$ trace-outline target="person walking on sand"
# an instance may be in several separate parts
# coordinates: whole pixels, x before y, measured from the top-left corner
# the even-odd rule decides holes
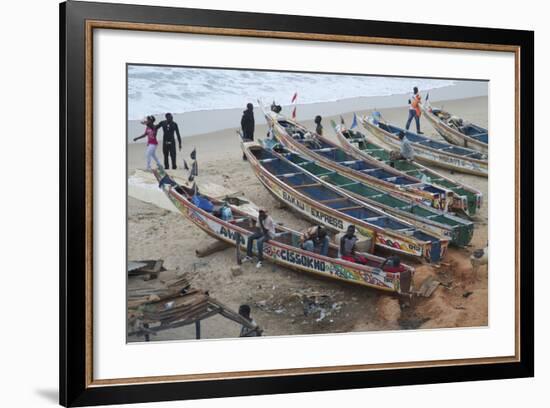
[[[317,115],[314,120],[314,122],[316,125],[316,133],[321,136],[323,135],[323,127],[321,123],[322,119],[323,118],[319,115]]]
[[[144,134],[133,139],[135,141],[147,137],[146,158],[147,171],[151,171],[151,158],[156,162],[158,168],[161,168],[162,166],[159,160],[156,155],[156,150],[158,143],[156,136],[157,130],[155,124],[155,116],[150,115],[140,122],[146,126]]]
[[[264,242],[275,237],[276,235],[274,220],[267,214],[267,210],[263,209],[260,209],[258,219],[258,230],[248,238],[247,245],[247,254],[243,261],[244,262],[250,261],[253,255],[252,250],[255,239],[257,243],[258,261],[256,267],[258,268],[262,267],[263,259],[263,246]]]
[[[181,151],[182,143],[178,125],[173,119],[173,115],[170,113],[166,113],[165,119],[155,126],[157,131],[161,127],[163,130],[163,147],[164,165],[165,169],[169,169],[169,158],[172,162],[172,169],[177,169],[176,158],[176,148],[174,136],[174,132],[176,134],[179,146],[179,151]]]
[[[409,113],[408,118],[406,124],[406,128],[408,131],[413,118],[415,119],[417,134],[423,134],[420,129],[420,124],[421,108],[420,110],[421,97],[417,88],[416,85],[413,89],[413,95],[409,99]]]

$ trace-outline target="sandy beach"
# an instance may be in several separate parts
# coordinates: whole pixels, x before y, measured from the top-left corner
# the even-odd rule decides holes
[[[173,209],[160,207],[129,190],[128,207],[128,256],[130,260],[147,259],[163,259],[170,272],[163,273],[162,280],[187,271],[193,286],[209,291],[210,295],[235,310],[244,302],[252,307],[252,316],[268,336],[381,330],[447,328],[483,326],[488,324],[488,268],[480,268],[477,277],[473,275],[469,258],[474,249],[486,247],[488,235],[488,179],[437,169],[443,173],[483,192],[483,207],[475,217],[475,230],[472,242],[467,248],[452,248],[439,266],[415,262],[416,273],[414,280],[417,285],[431,274],[447,285],[439,287],[430,298],[414,298],[407,307],[395,296],[290,270],[267,263],[259,270],[252,264],[242,265],[242,275],[233,276],[229,267],[236,264],[234,249],[230,248],[203,258],[196,258],[195,250],[211,243],[212,239]],[[178,169],[169,173],[186,179],[188,172],[183,169],[183,159],[189,160],[189,153],[196,148],[199,167],[198,185],[205,183],[220,185],[230,191],[242,193],[256,204],[269,209],[274,220],[297,230],[304,230],[310,224],[282,207],[256,179],[247,161],[243,161],[237,134],[242,109],[193,112],[174,116],[182,129],[183,149],[178,154]],[[313,129],[313,118],[317,113],[323,116],[325,135],[336,142],[336,137],[330,126],[330,119],[338,120],[341,114],[350,125],[354,113],[364,116],[376,108],[387,121],[404,126],[407,117],[406,96],[393,96],[377,98],[356,98],[344,101],[298,106],[298,120]],[[479,94],[479,89],[455,87],[456,99],[450,99],[453,89],[439,88],[430,93],[430,101],[481,126],[487,126],[488,96]],[[221,317],[214,317],[202,322],[202,338],[238,337],[240,327]],[[145,143],[128,143],[128,177],[145,167]],[[159,332],[152,340],[178,340],[195,338],[194,326]],[[324,297],[327,305],[325,316],[315,313],[305,315],[302,299],[311,295]],[[261,112],[255,109],[256,125],[255,138],[263,138],[267,131]],[[136,121],[128,121],[128,137],[132,138],[143,132],[143,126]],[[423,131],[435,139],[442,140],[425,119],[420,119]],[[156,153],[163,162],[160,146]],[[129,337],[130,342],[144,339]],[[289,114],[290,110],[286,107],[282,113]],[[157,189],[153,194],[163,194]]]

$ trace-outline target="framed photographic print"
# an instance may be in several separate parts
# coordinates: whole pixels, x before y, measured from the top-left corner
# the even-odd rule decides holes
[[[534,376],[533,149],[534,33],[524,31],[68,1],[60,5],[61,103],[60,403],[66,406],[94,405],[522,377]]]

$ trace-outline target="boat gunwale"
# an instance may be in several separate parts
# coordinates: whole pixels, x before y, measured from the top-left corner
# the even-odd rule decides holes
[[[421,145],[416,142],[410,141],[415,149],[423,150],[427,150],[431,152],[444,155],[453,158],[463,160],[469,162],[476,163],[488,168],[488,160],[474,159],[463,156],[450,153],[439,150],[426,146]],[[398,138],[396,135],[383,129],[373,124],[365,117],[361,117],[360,119],[363,125],[367,124],[371,127],[376,129],[386,134],[394,140]],[[447,143],[452,147],[456,147],[465,148]],[[468,149],[476,153],[482,153],[472,149]],[[429,136],[425,138],[430,139]],[[423,160],[429,160],[428,158]],[[444,163],[440,165],[444,166]]]
[[[273,240],[268,240],[269,245],[283,249],[292,251],[334,264],[343,266],[370,274],[375,274],[374,269],[377,267],[352,262],[339,258],[334,258],[315,253],[296,247]],[[235,230],[240,233],[245,232],[242,236],[246,237],[252,233],[248,230],[235,224],[229,223],[198,207],[188,200],[171,186],[166,189],[162,187],[164,193],[173,197],[186,207],[198,212],[205,217],[229,229]],[[288,268],[315,274],[326,277],[377,289],[401,293],[401,291],[396,289],[392,283],[392,287],[387,287],[375,285],[362,281],[352,280],[325,273],[317,272],[313,270],[300,268],[296,265],[280,261],[270,256],[265,256],[269,259]],[[236,243],[229,238],[223,238],[214,233],[210,230],[205,228],[187,214],[183,213],[178,207],[178,211],[204,232],[218,240],[223,240],[234,245]],[[394,280],[399,280],[402,272],[389,272],[379,268],[385,276]],[[408,273],[415,274],[415,268],[405,263],[402,263]],[[282,230],[299,235],[303,234],[285,227],[277,226]],[[360,254],[378,258],[383,262],[384,258],[373,254],[360,252]],[[241,214],[254,218],[255,217],[237,208]],[[329,245],[337,246],[333,242]]]
[[[278,123],[277,119],[270,119],[273,125],[287,142],[282,142],[296,147],[293,148],[301,152],[307,157],[313,158],[317,157],[319,161],[338,172],[342,172],[359,181],[381,186],[386,189],[402,195],[415,197],[417,200],[428,199],[432,201],[436,201],[436,196],[440,196],[440,194],[418,189],[418,185],[423,185],[423,182],[413,177],[407,175],[403,176],[399,175],[395,177],[403,177],[416,181],[413,184],[403,185],[407,188],[400,188],[397,184],[384,180],[380,179],[338,163],[312,151],[302,144],[295,141],[286,131],[283,126]],[[437,187],[446,193],[446,200],[454,198],[451,191],[447,197],[447,190]]]
[[[442,179],[454,184],[458,188],[460,188],[476,196],[476,206],[481,206],[483,198],[483,193],[475,188],[457,181],[430,168],[422,164],[415,160],[414,165],[419,167],[423,171],[435,174]],[[352,151],[364,157],[368,157],[375,160],[382,161],[375,158],[351,143],[350,139],[346,138],[343,134],[341,129],[337,130],[335,129],[336,134],[339,141],[345,150]],[[447,187],[438,185],[436,181],[433,185],[446,191],[448,191],[452,198],[461,203],[459,207],[450,206],[454,208],[458,208],[470,217],[466,195],[462,195]],[[387,152],[387,149],[378,145],[377,143],[367,140],[365,135],[360,132],[356,132],[362,135],[362,137],[366,142],[370,143]]]
[[[322,211],[330,214],[336,218],[345,219],[349,224],[356,225],[361,225],[361,227],[376,233],[380,232],[384,234],[393,235],[406,242],[412,243],[419,246],[423,252],[419,255],[413,254],[394,248],[390,248],[382,247],[392,251],[402,253],[409,256],[426,259],[426,250],[432,248],[432,241],[424,241],[395,232],[370,224],[363,220],[352,217],[346,214],[343,214],[329,207],[320,205],[319,202],[313,200],[292,188],[292,187],[284,183],[275,176],[267,171],[260,165],[258,160],[249,151],[249,146],[242,145],[245,153],[253,169],[259,169],[259,172],[255,171],[256,174],[260,173],[265,177],[276,183],[279,187],[300,197],[300,199],[306,202],[311,206],[315,208],[322,206]],[[428,235],[431,235],[439,241],[441,248],[441,258],[443,257],[450,242],[449,237],[442,237],[432,232],[427,232],[422,230],[406,221],[399,219],[399,221]],[[350,200],[360,201],[344,192],[338,190],[337,194],[348,196]],[[398,218],[379,209],[374,209],[391,218]],[[254,142],[249,142],[248,145],[254,144],[260,148],[263,148]],[[333,190],[337,190],[335,187],[326,186]],[[368,208],[369,204],[362,203]],[[260,177],[260,181],[264,184]],[[266,186],[269,191],[270,189]]]
[[[414,165],[415,165],[421,168],[421,170],[430,172],[445,180],[454,184],[458,187],[468,191],[481,197],[484,196],[482,192],[466,184],[464,184],[449,177],[414,160]],[[341,144],[345,147],[343,148],[349,147],[351,152],[352,151],[365,157],[367,157],[379,161],[381,161],[369,155],[362,150],[352,144],[348,138],[343,135],[341,130],[336,132],[338,137],[339,141],[346,142]],[[444,190],[448,190],[452,194],[458,194],[447,187],[437,185],[435,186]],[[374,142],[367,140],[367,142],[371,143],[386,151],[387,149],[378,145]],[[359,132],[365,139],[367,138],[363,133]]]
[[[369,197],[360,195],[352,191],[344,190],[344,193],[348,194],[360,201],[367,200],[366,204],[377,207],[381,207],[382,210],[388,212],[397,212],[393,216],[398,218],[407,217],[403,220],[410,223],[417,222],[423,224],[431,225],[435,228],[447,231],[451,234],[450,239],[450,244],[455,240],[452,236],[458,234],[459,228],[472,228],[473,222],[456,216],[448,212],[445,212],[419,203],[411,199],[400,197],[396,197],[391,193],[382,191],[382,193],[406,202],[410,205],[416,205],[422,208],[427,208],[428,211],[433,210],[437,216],[445,216],[461,225],[452,225],[446,224],[410,213],[402,209],[393,207],[389,205],[375,201]],[[302,169],[309,175],[327,185],[342,189],[340,186],[331,184],[320,177],[310,172],[306,169]],[[313,164],[322,167],[324,167],[313,160],[307,160],[299,154],[290,152],[307,161],[301,163]],[[296,164],[289,160],[283,155],[273,151],[274,155],[290,163],[301,167],[301,165]],[[352,184],[366,185],[365,183],[358,181]],[[422,231],[422,227],[412,224],[414,226]],[[435,232],[435,234],[441,235],[441,233]],[[377,188],[369,186],[367,187],[376,189]],[[412,218],[415,221],[408,221]],[[434,233],[431,229],[429,232]]]
[[[470,136],[460,132],[458,130],[454,129],[444,122],[433,113],[430,108],[421,105],[421,109],[426,115],[426,117],[435,128],[439,131],[440,126],[445,132],[449,132],[463,141],[465,141],[469,144],[475,145],[482,149],[481,153],[487,154],[489,145],[488,143],[485,143]],[[454,141],[454,143],[449,140],[442,134],[442,135],[448,142],[456,145],[460,147],[464,147],[469,148],[468,146],[462,146]],[[473,150],[479,151],[475,149],[471,148]],[[448,111],[444,111],[448,113]]]

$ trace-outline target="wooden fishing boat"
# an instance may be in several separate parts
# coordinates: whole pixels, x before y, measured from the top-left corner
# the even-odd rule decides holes
[[[318,224],[326,226],[330,231],[345,232],[349,225],[354,225],[359,235],[374,241],[377,247],[397,253],[425,259],[431,262],[439,262],[445,254],[450,238],[438,236],[431,232],[426,231],[387,213],[380,209],[356,199],[337,188],[322,182],[299,167],[284,160],[255,142],[243,142],[242,148],[257,177],[272,194],[283,203],[299,214]]]
[[[390,268],[386,263],[386,259],[369,253],[360,253],[368,260],[366,265],[351,262],[338,258],[339,249],[337,245],[330,244],[327,256],[303,250],[300,246],[301,234],[282,226],[276,226],[277,237],[264,243],[264,259],[295,270],[314,274],[351,283],[396,293],[409,294],[412,287],[413,268],[402,263],[398,272],[395,267]],[[242,248],[246,248],[247,238],[256,231],[253,221],[257,220],[255,215],[240,209],[238,205],[230,205],[232,212],[232,217],[228,220],[224,220],[194,204],[192,199],[196,192],[192,189],[177,183],[161,168],[153,171],[163,191],[169,199],[184,216],[210,236],[233,245],[239,244]],[[204,199],[217,206],[221,206],[225,202],[197,193]]]
[[[434,140],[428,137],[411,132],[397,126],[387,123],[381,120],[379,112],[375,112],[368,117],[362,117],[361,122],[368,132],[380,141],[393,148],[399,150],[401,142],[399,138],[399,134],[404,133],[414,149],[415,155],[415,160],[428,165],[433,165],[451,170],[475,175],[479,176],[488,177],[488,160],[487,156],[480,152],[465,148]]]
[[[265,116],[275,138],[290,150],[301,153],[307,157],[320,162],[325,166],[342,174],[350,177],[357,181],[425,203],[433,207],[446,211],[449,202],[453,200],[453,192],[435,186],[403,173],[373,159],[365,159],[353,153],[349,153],[341,147],[322,137],[309,131],[302,125],[277,113],[264,111]]]
[[[421,107],[425,117],[441,136],[447,141],[452,144],[475,150],[488,155],[488,138],[489,140],[488,130],[475,124],[471,123],[440,108],[433,107],[429,104],[426,105],[422,104]]]
[[[368,139],[366,135],[356,130],[347,129],[344,125],[338,125],[332,120],[332,125],[342,146],[348,151],[358,153],[361,157],[375,159],[402,172],[412,176],[420,180],[425,180],[438,187],[452,191],[453,195],[453,199],[448,208],[453,211],[462,213],[470,217],[474,216],[481,207],[483,194],[481,192],[471,187],[443,175],[415,161],[409,161],[404,159],[390,160],[390,151],[379,144],[373,142],[372,138]]]
[[[413,225],[450,239],[452,244],[463,247],[468,244],[473,236],[474,226],[472,222],[422,204],[351,179],[302,156],[297,153],[291,152],[282,147],[277,146],[271,151],[273,155],[302,169],[322,183],[326,183],[339,188],[348,194],[366,203],[381,209]]]

